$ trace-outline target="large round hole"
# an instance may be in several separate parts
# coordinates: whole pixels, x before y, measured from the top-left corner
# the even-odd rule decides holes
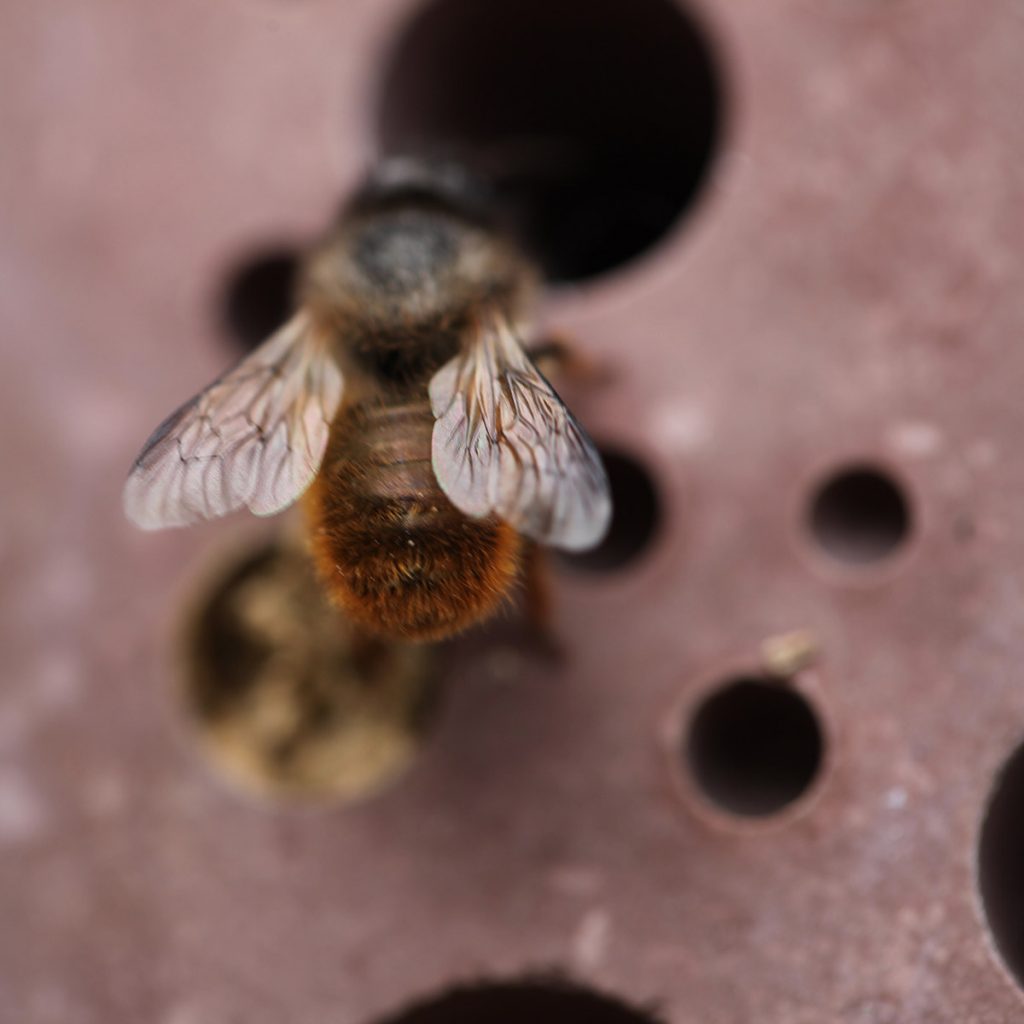
[[[481,984],[455,988],[436,997],[416,1004],[379,1024],[653,1024],[656,1018],[609,996],[562,981],[540,979],[515,983]]]
[[[326,601],[304,553],[291,546],[276,544],[251,550],[222,570],[189,615],[184,636],[186,710],[201,748],[220,772],[243,788],[261,795],[356,800],[371,796],[396,778],[414,759],[424,739],[437,701],[438,683],[430,650],[424,647],[378,641],[361,636]]]
[[[661,524],[661,504],[653,479],[641,463],[624,452],[601,448],[601,455],[608,477],[612,496],[613,514],[608,533],[600,544],[591,550],[573,554],[565,553],[560,558],[571,567],[594,571],[610,571],[624,568],[640,557],[648,548],[656,536]]]
[[[870,466],[852,466],[840,470],[825,480],[812,498],[809,514],[811,532],[822,549],[835,559],[850,564],[868,564],[884,559],[899,548],[909,534],[911,519],[908,504],[898,484],[885,472]]]
[[[378,126],[381,148],[387,154],[440,156],[458,159],[498,186],[524,237],[552,280],[578,280],[609,270],[641,254],[663,237],[696,197],[706,177],[719,134],[721,98],[709,46],[697,24],[670,0],[434,0],[411,22],[390,57],[380,97]]]
[[[978,881],[985,913],[996,945],[1008,969],[1024,988],[1024,744],[1013,753],[997,780],[987,809],[981,831],[978,858]]]
[[[709,800],[730,813],[746,816],[762,816],[775,814],[804,794],[817,776],[823,757],[823,736],[816,715],[805,698],[783,683],[767,679],[743,678],[729,682],[706,698],[694,715],[686,741],[685,756],[698,787]]]
[[[297,261],[295,253],[282,247],[253,255],[230,271],[223,289],[222,307],[224,322],[234,337],[244,349],[251,350],[264,341],[289,318],[294,309],[294,292]]]

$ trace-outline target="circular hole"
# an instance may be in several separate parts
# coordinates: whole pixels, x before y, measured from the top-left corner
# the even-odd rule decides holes
[[[471,985],[452,989],[436,997],[416,1004],[379,1024],[544,1024],[657,1024],[657,1019],[608,996],[559,980],[540,979],[515,983]]]
[[[252,550],[221,573],[191,612],[184,636],[186,710],[202,749],[224,776],[260,795],[325,797],[351,801],[370,796],[395,779],[416,758],[438,701],[438,683],[429,649],[370,640],[355,633],[326,601],[304,553],[282,544]]]
[[[607,535],[597,547],[585,552],[561,554],[560,558],[570,566],[592,571],[606,571],[620,569],[632,563],[646,551],[658,532],[661,522],[661,506],[658,494],[650,474],[636,459],[619,451],[601,449],[601,455],[608,477],[611,489],[613,510],[612,519]]]
[[[685,754],[694,778],[704,795],[718,806],[734,814],[754,817],[775,814],[805,793],[817,775],[823,756],[823,735],[813,709],[799,693],[776,681],[743,677],[726,684],[703,701],[691,723]]]
[[[498,187],[524,239],[552,280],[575,281],[609,270],[641,254],[661,239],[699,194],[718,140],[721,99],[709,46],[697,23],[669,0],[436,0],[416,17],[395,46],[382,86],[378,115],[379,142],[385,154],[438,156],[458,159]]]
[[[980,837],[978,860],[978,881],[984,909],[996,946],[1007,967],[1020,985],[1024,986],[1024,867],[1024,744],[1013,753],[997,780],[985,814]]]
[[[223,290],[222,308],[224,320],[229,330],[246,350],[252,350],[265,340],[290,317],[294,308],[294,290],[298,259],[294,253],[281,247],[258,255],[242,263],[229,274]]]
[[[883,471],[869,466],[852,466],[835,473],[820,486],[813,498],[809,514],[811,532],[821,548],[838,561],[853,564],[867,564],[878,561],[892,554],[906,539],[911,525],[908,504],[898,484]]]

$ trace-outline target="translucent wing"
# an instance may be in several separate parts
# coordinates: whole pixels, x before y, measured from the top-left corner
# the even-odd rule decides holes
[[[331,421],[342,396],[342,377],[339,369],[310,328],[307,316],[301,312],[234,368],[169,416],[150,437],[133,465],[124,490],[124,508],[128,518],[143,530],[177,526],[222,516],[245,505],[257,515],[272,515],[294,502],[311,483],[323,457]]]
[[[571,550],[581,550],[597,545],[607,530],[611,513],[609,485],[600,458],[591,440],[523,350],[510,326],[501,319],[482,324],[476,338],[456,357],[434,374],[429,389],[435,424],[432,437],[433,468],[439,484],[454,505],[469,516],[481,517],[493,512],[526,535],[547,544]]]

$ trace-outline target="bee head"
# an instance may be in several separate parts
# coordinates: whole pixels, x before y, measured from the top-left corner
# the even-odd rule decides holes
[[[439,157],[393,156],[385,159],[370,173],[345,212],[351,214],[413,204],[438,207],[482,225],[492,225],[499,205],[497,193],[490,183],[463,164]]]

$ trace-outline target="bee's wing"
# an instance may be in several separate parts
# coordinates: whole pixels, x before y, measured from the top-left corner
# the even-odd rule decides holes
[[[300,312],[239,364],[170,415],[149,438],[132,467],[123,494],[126,516],[143,530],[179,526],[224,515],[245,505],[258,515],[274,514],[294,502],[314,479],[324,454],[331,422],[342,394],[342,374],[311,327],[307,316]]]
[[[466,348],[436,373],[428,386],[435,422],[432,437],[433,470],[442,489],[455,506],[469,516],[481,517],[493,512],[526,535],[544,543],[570,550],[582,550],[597,545],[607,530],[611,513],[610,491],[605,471],[592,441],[524,351],[508,323],[501,320],[486,321]]]

